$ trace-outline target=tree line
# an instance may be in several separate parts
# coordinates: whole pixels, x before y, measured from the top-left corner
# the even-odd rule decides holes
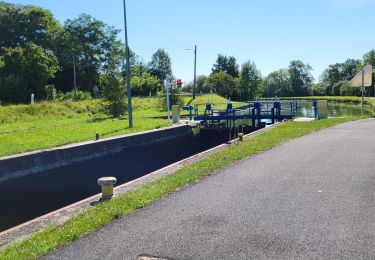
[[[24,103],[30,101],[30,95],[34,93],[36,100],[43,100],[51,98],[56,93],[65,93],[76,89],[93,94],[95,86],[99,89],[102,96],[123,96],[125,92],[125,52],[124,45],[118,38],[119,30],[100,21],[87,14],[82,14],[74,19],[68,19],[62,25],[54,18],[51,12],[40,7],[29,5],[17,5],[4,2],[0,2],[0,100],[4,103]],[[153,55],[150,63],[146,64],[134,52],[130,51],[131,75],[132,94],[145,96],[160,91],[163,80],[172,76],[171,61],[169,56],[163,49],[159,49]]]
[[[31,5],[16,5],[0,1],[0,102],[5,103],[25,103],[30,101],[30,96],[33,92],[37,100],[53,99],[58,92],[60,96],[78,90],[94,94],[94,89],[99,89],[99,95],[106,99],[113,101],[110,108],[115,114],[126,106],[124,96],[126,92],[125,83],[125,52],[124,45],[118,38],[119,30],[86,14],[82,14],[61,24],[55,19],[50,11]],[[272,72],[264,78],[254,61],[249,60],[239,66],[235,57],[219,54],[212,67],[210,75],[201,75],[197,77],[197,92],[207,93],[214,92],[233,100],[251,100],[263,97],[319,95],[360,95],[358,88],[349,88],[348,81],[366,64],[372,64],[375,68],[375,50],[364,53],[363,60],[348,59],[344,62],[330,65],[322,74],[318,83],[314,83],[311,66],[299,60],[290,61],[289,67]],[[165,95],[163,85],[164,80],[174,81],[171,59],[165,49],[158,49],[152,56],[150,62],[146,63],[131,50],[130,53],[132,94],[138,96],[146,96],[158,94]],[[173,103],[181,103],[180,90],[174,86],[171,90]],[[184,91],[192,91],[193,83],[191,82],[184,87]],[[374,95],[373,88],[368,88],[365,95]]]
[[[310,65],[299,60],[295,60],[291,61],[288,67],[270,73],[263,78],[255,63],[251,61],[246,62],[240,67],[235,57],[219,54],[211,70],[211,74],[207,76],[201,75],[197,77],[197,89],[198,93],[216,92],[221,95],[236,100],[251,100],[263,97],[291,97],[316,95],[347,96],[357,96],[361,95],[360,88],[353,88],[349,86],[349,82],[365,65],[371,64],[375,70],[375,50],[371,50],[363,55],[363,59],[348,59],[343,62],[330,65],[324,70],[317,83],[314,83],[314,79],[311,73],[312,69]],[[374,89],[375,79],[373,79],[373,86],[366,89],[366,96],[374,96]],[[186,90],[190,91],[193,87],[193,83],[191,82],[186,85]]]

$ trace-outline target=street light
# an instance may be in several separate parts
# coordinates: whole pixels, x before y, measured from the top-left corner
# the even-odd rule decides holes
[[[194,79],[193,94],[193,99],[195,99],[196,95],[196,63],[197,49],[197,45],[195,45],[194,48]],[[184,49],[187,50],[193,50],[191,49]]]
[[[125,0],[123,0],[124,18],[124,23],[125,31],[124,29],[125,34],[125,38],[126,58],[126,68],[127,86],[128,106],[128,114],[129,128],[133,128],[132,111],[131,93],[130,78],[130,55],[128,42],[127,29],[126,9],[126,7]]]

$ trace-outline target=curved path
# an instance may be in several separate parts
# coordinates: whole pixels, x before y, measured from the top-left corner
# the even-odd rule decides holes
[[[130,215],[124,217],[59,250],[46,258],[55,259],[136,259],[139,255],[144,254],[173,259],[238,259],[261,258],[289,259],[293,258],[368,259],[375,259],[375,118],[342,124],[281,145],[273,149],[234,164],[199,182],[188,186]]]

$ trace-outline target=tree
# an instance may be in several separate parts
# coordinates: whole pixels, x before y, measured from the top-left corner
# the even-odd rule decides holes
[[[209,93],[211,90],[208,84],[207,80],[207,76],[203,75],[199,75],[197,78],[197,92],[200,93],[200,92],[205,93]]]
[[[50,12],[44,9],[35,6],[27,5],[28,6],[20,5],[16,5],[8,3],[0,2],[0,46],[8,48],[24,47],[28,44],[33,43],[49,50],[53,49],[56,42],[56,36],[60,29],[60,25]]]
[[[261,93],[262,83],[262,76],[260,72],[256,67],[255,63],[250,61],[248,61],[243,64],[242,63],[241,72],[239,89],[240,93],[240,98],[242,99],[249,100],[253,100]]]
[[[363,65],[371,64],[373,67],[374,69],[375,67],[375,49],[374,49],[372,50],[371,50],[363,55]]]
[[[91,91],[94,86],[99,84],[99,75],[105,68],[110,55],[117,54],[116,58],[120,61],[125,58],[124,46],[117,40],[118,30],[86,14],[82,14],[77,18],[72,20],[68,19],[65,23],[61,32],[58,38],[59,43],[56,49],[57,55],[61,66],[61,70],[57,75],[54,83],[59,91],[70,91],[73,87],[73,58],[75,61],[77,84],[83,90]],[[118,61],[120,68],[123,63]]]
[[[123,80],[117,75],[112,73],[102,74],[100,77],[100,85],[102,89],[102,97],[109,103],[106,107],[108,112],[115,117],[118,117],[124,114],[126,110],[126,102],[124,92],[125,94],[125,85]]]
[[[239,66],[236,61],[235,57],[231,56],[228,57],[221,54],[218,54],[217,60],[216,61],[213,65],[212,69],[212,73],[224,72],[231,76],[235,78],[238,77],[239,77]]]
[[[238,81],[237,81],[230,75],[222,71],[219,72],[215,73],[214,73],[209,76],[208,81],[208,85],[210,89],[214,90],[220,95],[231,98],[235,97],[238,91]]]
[[[158,49],[152,56],[151,60],[149,64],[149,70],[151,74],[152,75],[158,78],[163,85],[164,80],[168,79],[168,77],[172,77],[171,59],[170,58],[167,52],[163,49]]]
[[[311,74],[312,67],[310,65],[306,64],[305,65],[302,61],[296,60],[295,61],[291,61],[289,67],[288,72],[289,72],[291,88],[292,90],[292,94],[296,96],[303,96],[308,95],[308,90],[310,86],[313,82],[313,78]]]
[[[108,54],[108,59],[104,68],[104,73],[100,75],[100,86],[102,90],[102,94],[103,98],[107,101],[107,111],[115,117],[119,117],[125,113],[127,106],[125,98],[125,85],[120,67],[120,62],[121,62],[118,58],[118,48],[113,45]]]
[[[132,76],[131,81],[132,90],[132,94],[142,96],[148,96],[150,92],[152,94],[156,94],[158,90],[160,87],[160,83],[159,79],[147,72],[143,72],[142,74],[138,75]]]
[[[329,95],[331,92],[332,88],[329,82],[325,81],[326,82],[321,82],[314,84],[311,85],[310,91],[312,96],[327,95]]]
[[[21,102],[29,102],[31,93],[35,93],[35,98],[40,100],[46,98],[46,86],[58,70],[58,63],[56,57],[50,52],[45,50],[41,47],[32,43],[26,45],[25,48],[18,47],[14,48],[4,48],[3,51],[2,61],[0,67],[0,100],[12,103]]]
[[[289,71],[286,69],[280,69],[280,70],[272,72],[265,78],[264,83],[264,95],[268,97],[272,97],[279,96],[277,97],[291,96],[292,94],[292,88],[291,90]]]
[[[359,70],[359,68],[361,64],[361,60],[352,59],[348,59],[343,63],[342,64],[340,74],[341,74],[340,81],[348,81],[352,79],[356,74]]]
[[[347,59],[346,61],[342,63],[338,63],[330,65],[329,66],[323,73],[321,77],[321,82],[325,82],[329,84],[329,86],[327,86],[327,94],[331,94],[333,95],[339,93],[339,92],[336,88],[336,93],[333,87],[335,84],[340,82],[341,81],[345,81],[349,80],[353,78],[357,72],[361,64],[360,60],[351,59]]]
[[[172,107],[172,105],[178,105],[183,106],[183,100],[181,96],[181,90],[175,85],[173,84],[169,86],[169,98],[170,110]],[[167,100],[166,89],[164,88],[163,87],[161,92],[159,92],[159,103],[163,109],[167,109]],[[170,80],[173,81],[175,80]]]

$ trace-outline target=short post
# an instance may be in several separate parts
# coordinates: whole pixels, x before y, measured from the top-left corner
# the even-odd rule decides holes
[[[238,136],[238,140],[241,142],[243,142],[243,138],[244,134],[243,133],[239,133]]]
[[[34,104],[34,93],[32,93],[31,96],[31,104]]]
[[[99,140],[99,133],[96,133],[95,136],[95,140]]]
[[[180,121],[180,106],[178,105],[172,105],[172,123],[175,124],[179,123]]]
[[[252,110],[252,127],[255,128],[255,107],[253,107]]]
[[[193,119],[192,113],[193,107],[191,106],[183,106],[183,110],[185,110],[189,111],[189,120],[192,121]]]
[[[261,123],[261,108],[262,104],[261,103],[257,101],[256,103],[255,101],[254,107],[256,110],[257,126],[258,127],[260,127]]]
[[[102,196],[100,199],[101,200],[107,200],[112,198],[113,196],[113,185],[117,183],[117,179],[114,177],[102,177],[97,180],[98,185],[101,186]]]
[[[313,100],[313,104],[314,118],[317,119],[318,117],[317,104],[317,100],[315,99]]]

